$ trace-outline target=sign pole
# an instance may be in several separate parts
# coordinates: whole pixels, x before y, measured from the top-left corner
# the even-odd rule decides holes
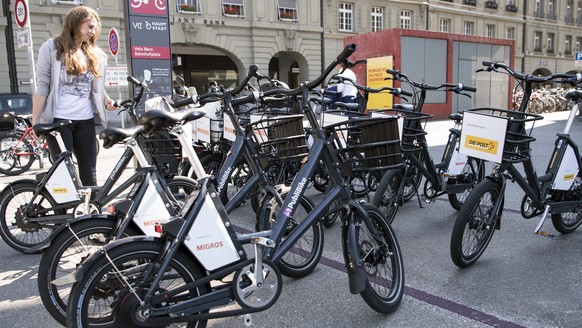
[[[36,77],[34,57],[33,48],[32,35],[30,23],[30,18],[28,0],[16,0],[14,7],[15,18],[16,22],[20,29],[25,28],[26,38],[23,45],[28,45],[28,50],[29,64],[31,68],[31,73],[32,93],[34,93],[36,86]]]

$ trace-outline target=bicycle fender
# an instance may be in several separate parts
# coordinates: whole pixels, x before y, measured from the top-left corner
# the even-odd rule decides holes
[[[353,217],[347,226],[348,244],[346,245],[347,249],[346,267],[348,275],[350,292],[353,294],[359,294],[363,292],[366,286],[367,278],[366,273],[361,264],[361,260],[359,257],[359,253],[358,246],[355,242],[356,238],[356,233],[355,231],[356,227],[353,223]]]
[[[78,268],[75,272],[71,273],[72,277],[67,277],[73,279],[72,283],[81,281],[84,276],[92,267],[92,263],[99,259],[106,252],[110,251],[115,248],[124,246],[129,243],[133,242],[144,241],[148,241],[153,242],[160,239],[154,237],[146,236],[131,236],[118,239],[102,247],[102,249],[90,255]]]
[[[7,183],[3,190],[0,193],[0,199],[2,199],[4,197],[5,193],[9,192],[14,185],[22,183],[30,183],[36,185],[38,185],[38,181],[37,181],[33,179],[21,179],[13,181]]]
[[[90,215],[85,215],[75,218],[64,224],[59,225],[50,235],[49,237],[42,242],[24,251],[24,253],[36,253],[45,249],[51,246],[53,239],[60,234],[63,230],[68,229],[69,226],[73,225],[77,222],[82,221],[89,219],[108,219],[112,220],[115,218],[111,215],[107,214],[88,214]]]

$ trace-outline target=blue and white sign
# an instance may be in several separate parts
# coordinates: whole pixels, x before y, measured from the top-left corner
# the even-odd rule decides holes
[[[582,60],[582,51],[576,51],[575,54],[575,60],[577,61]]]

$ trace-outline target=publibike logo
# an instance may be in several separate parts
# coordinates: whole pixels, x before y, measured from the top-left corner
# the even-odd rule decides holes
[[[466,135],[465,147],[471,149],[495,155],[499,152],[499,142],[495,140],[488,139],[470,135]]]

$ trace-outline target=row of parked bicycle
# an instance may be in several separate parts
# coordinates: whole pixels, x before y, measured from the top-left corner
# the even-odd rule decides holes
[[[151,110],[136,118],[135,111],[147,86],[129,77],[139,92],[130,99],[120,102],[137,124],[130,129],[108,128],[99,133],[105,149],[122,143],[126,150],[102,187],[79,185],[70,151],[62,153],[46,173],[10,183],[0,194],[0,235],[11,248],[27,253],[43,252],[38,275],[39,294],[46,308],[57,321],[70,327],[116,326],[204,326],[209,319],[254,313],[272,307],[281,293],[283,275],[295,278],[305,277],[315,269],[323,253],[324,227],[341,220],[342,247],[351,293],[358,294],[377,312],[388,314],[398,309],[404,290],[404,268],[401,250],[391,225],[401,204],[415,196],[426,202],[446,194],[452,207],[459,211],[451,238],[451,258],[459,268],[473,264],[484,251],[501,219],[506,180],[516,181],[523,188],[522,215],[527,218],[543,214],[536,233],[549,213],[558,232],[573,232],[582,222],[579,210],[582,201],[579,150],[568,134],[582,94],[573,90],[566,95],[574,105],[565,131],[558,134],[552,159],[544,175],[538,177],[531,161],[531,123],[543,117],[525,112],[534,83],[554,81],[575,86],[582,81],[581,75],[556,74],[546,77],[518,74],[502,63],[484,62],[484,71],[508,73],[523,86],[524,98],[518,111],[480,108],[449,116],[454,123],[440,163],[433,160],[428,149],[425,123],[432,116],[421,111],[428,91],[446,91],[468,96],[477,89],[459,84],[431,85],[415,81],[400,71],[388,70],[393,79],[410,86],[412,92],[390,87],[372,89],[341,78],[342,83],[353,83],[362,93],[387,92],[398,97],[411,98],[411,102],[372,115],[326,109],[330,102],[319,88],[338,64],[346,68],[356,65],[347,59],[357,48],[351,43],[319,77],[294,89],[276,87],[260,92],[248,82],[266,80],[253,65],[237,89],[215,90],[171,103],[176,111]],[[485,157],[475,142],[471,157],[458,151],[475,140],[482,143],[484,139],[468,135],[463,122],[475,117],[505,122],[499,159],[489,176],[485,171]],[[217,101],[222,102],[222,124],[233,134],[232,140],[212,137],[204,147],[193,147],[183,124],[202,121],[205,112],[198,106]],[[256,233],[236,234],[228,214],[249,199],[255,212]],[[176,171],[169,169],[157,150],[159,143],[174,143],[169,134],[179,143],[184,159]],[[299,113],[282,113],[270,105],[289,98],[297,100]],[[120,181],[121,173],[135,157],[140,167],[127,181]],[[34,126],[36,134],[52,133],[58,138],[59,124]],[[312,185],[324,195],[316,205],[304,194]],[[249,119],[241,109],[248,103],[258,104],[259,112]],[[514,167],[518,163],[524,163],[525,177]],[[335,102],[337,108],[352,106]],[[253,245],[252,252],[242,246]]]

